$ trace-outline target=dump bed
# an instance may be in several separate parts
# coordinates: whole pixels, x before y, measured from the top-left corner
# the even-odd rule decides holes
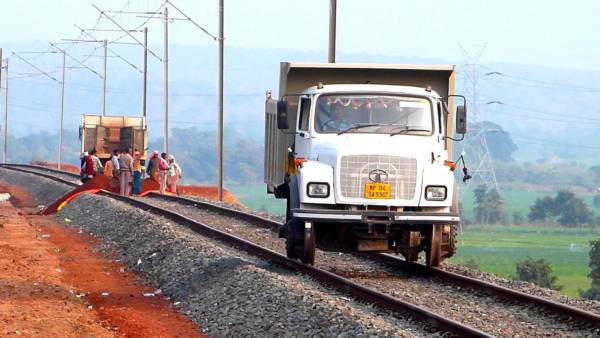
[[[276,102],[268,98],[266,104],[265,133],[265,181],[270,192],[284,183],[286,165],[288,154],[287,149],[293,145],[295,135],[288,131],[295,131],[298,95],[309,87],[316,86],[319,82],[325,85],[332,84],[377,84],[411,86],[425,88],[429,86],[441,96],[446,97],[455,92],[454,71],[454,65],[399,65],[384,64],[296,63],[282,62],[280,66],[279,100],[287,100],[289,105],[288,113],[290,125],[289,130],[285,133],[277,129],[276,116]],[[454,123],[454,114],[450,114],[448,125],[448,135],[452,134]],[[453,100],[449,101],[449,111],[453,112]],[[448,150],[451,155],[452,148],[449,142]]]
[[[147,148],[147,130],[145,118],[141,117],[111,116],[83,115],[80,129],[81,151],[89,151],[96,148],[97,156],[102,160],[108,160],[114,149],[123,149],[130,148],[139,150],[142,155],[142,160],[145,160]]]

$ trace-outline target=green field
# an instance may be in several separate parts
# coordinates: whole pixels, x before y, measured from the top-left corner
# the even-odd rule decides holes
[[[464,230],[459,236],[459,249],[457,255],[450,261],[460,264],[472,259],[479,266],[480,270],[497,274],[506,277],[513,277],[516,273],[516,263],[523,260],[528,256],[536,259],[543,258],[550,262],[558,279],[558,284],[563,286],[562,292],[573,297],[578,297],[578,289],[585,289],[589,288],[591,281],[587,276],[589,272],[588,264],[589,240],[600,238],[600,229],[571,229],[555,227],[549,227],[541,228],[529,226],[485,226],[483,229],[479,226],[472,225]],[[227,187],[247,206],[254,209],[282,215],[285,211],[285,202],[266,195],[266,189],[262,183],[252,185],[231,185]],[[530,206],[537,197],[547,195],[543,193],[517,191],[503,191],[502,194],[507,201],[509,214],[518,209],[526,218]],[[461,192],[461,198],[467,218],[473,219],[474,211],[472,192],[464,188]],[[586,201],[590,206],[592,201]]]

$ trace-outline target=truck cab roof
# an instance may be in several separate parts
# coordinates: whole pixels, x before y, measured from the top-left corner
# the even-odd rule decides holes
[[[319,86],[311,86],[302,93],[311,95],[318,94],[343,93],[379,94],[384,93],[397,94],[414,95],[435,98],[440,98],[440,95],[433,90],[428,90],[425,88],[409,86],[390,85],[368,84],[334,84],[330,85],[323,85],[320,89]]]

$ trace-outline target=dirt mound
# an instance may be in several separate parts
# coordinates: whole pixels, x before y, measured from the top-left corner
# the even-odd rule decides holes
[[[214,201],[218,201],[218,188],[215,186],[202,186],[184,185],[182,186],[178,186],[179,194],[184,195],[193,196],[203,198]],[[230,204],[239,205],[241,204],[237,197],[225,189],[223,191],[223,202]]]

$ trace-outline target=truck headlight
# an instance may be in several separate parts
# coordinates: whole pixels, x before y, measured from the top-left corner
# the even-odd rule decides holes
[[[309,197],[316,198],[327,198],[329,195],[329,184],[327,183],[322,183],[312,182],[307,184],[307,194]]]
[[[442,201],[446,199],[447,193],[447,188],[444,186],[427,186],[426,188],[425,195],[425,199],[431,201]]]

